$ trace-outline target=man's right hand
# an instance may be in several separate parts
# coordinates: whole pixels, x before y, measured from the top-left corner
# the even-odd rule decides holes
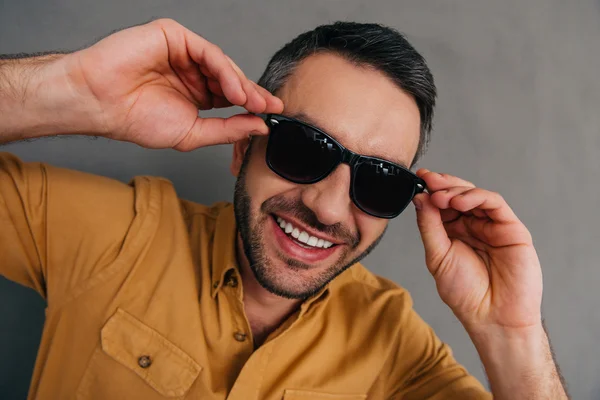
[[[88,48],[69,54],[57,60],[67,72],[70,89],[92,108],[95,117],[90,134],[105,136],[113,139],[132,142],[148,148],[172,148],[183,151],[189,151],[199,147],[223,143],[231,143],[252,134],[268,134],[268,128],[260,117],[244,113],[226,119],[198,117],[198,111],[237,105],[252,113],[280,113],[283,109],[283,102],[245,77],[243,73],[220,48],[172,20],[160,19],[117,32]]]

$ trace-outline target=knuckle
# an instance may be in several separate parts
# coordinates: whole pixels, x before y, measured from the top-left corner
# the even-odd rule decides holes
[[[214,51],[214,55],[218,57],[221,57],[226,58],[226,56],[223,50],[217,45],[209,41],[207,45]]]
[[[156,20],[152,22],[158,24],[162,26],[166,26],[179,25],[176,21],[170,18],[163,18],[165,17],[157,19]]]

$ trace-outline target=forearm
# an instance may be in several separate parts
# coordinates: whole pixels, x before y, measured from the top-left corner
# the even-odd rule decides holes
[[[512,399],[568,399],[558,368],[553,358],[549,340],[544,328],[540,322],[539,326],[518,331],[508,331],[501,329],[485,332],[471,333],[471,337],[479,353],[488,377],[493,395],[495,400]]]
[[[99,134],[98,129],[95,129],[93,102],[87,101],[82,89],[74,85],[69,73],[69,66],[65,54],[50,54],[42,56],[21,58],[12,58],[8,56],[0,56],[0,144],[23,139],[62,134]]]

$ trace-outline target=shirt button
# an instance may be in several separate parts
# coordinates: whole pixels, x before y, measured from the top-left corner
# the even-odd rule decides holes
[[[227,285],[234,288],[237,287],[238,283],[237,277],[233,276],[228,280]]]
[[[235,340],[239,341],[237,342],[241,342],[245,341],[245,340],[247,336],[245,333],[240,332],[236,332],[234,335]]]
[[[138,365],[142,368],[148,368],[152,363],[150,356],[146,355],[142,355],[144,356],[140,356],[138,360]]]

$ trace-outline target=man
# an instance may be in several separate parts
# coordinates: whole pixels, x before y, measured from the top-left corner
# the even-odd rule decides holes
[[[99,135],[152,148],[172,148],[183,151],[220,143],[235,143],[231,170],[237,177],[234,206],[222,203],[209,207],[178,199],[168,180],[139,176],[129,184],[37,163],[24,163],[5,152],[0,158],[0,269],[6,277],[38,290],[48,301],[46,322],[30,391],[29,398],[359,399],[487,399],[491,395],[453,359],[451,351],[413,311],[409,293],[388,280],[373,275],[357,262],[377,245],[389,221],[414,201],[428,268],[435,278],[439,294],[463,324],[482,358],[494,399],[560,399],[567,398],[541,320],[542,272],[529,232],[499,195],[479,188],[461,178],[420,169],[415,176],[409,170],[427,144],[435,97],[434,81],[423,59],[396,31],[373,24],[339,23],[315,29],[296,38],[274,56],[257,86],[218,48],[172,20],[159,20],[112,34],[89,48],[72,53],[4,60],[0,66],[0,142],[60,134]],[[249,112],[224,119],[199,118],[198,109],[241,105]]]

